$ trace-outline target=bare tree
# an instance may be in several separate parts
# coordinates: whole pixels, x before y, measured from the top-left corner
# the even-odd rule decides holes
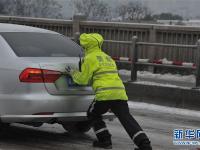
[[[116,11],[118,15],[118,16],[122,18],[122,20],[126,20],[127,12],[128,10],[127,5],[123,4],[122,4],[118,6],[117,5]]]
[[[36,17],[53,18],[62,18],[61,11],[61,6],[57,1],[53,0],[1,0],[4,1],[3,6],[4,6],[2,10],[3,10],[4,14],[11,15],[19,16]]]
[[[8,12],[8,8],[5,7],[9,5],[9,1],[5,0],[0,0],[0,14],[6,14]]]
[[[111,14],[110,9],[107,4],[102,1],[98,0],[73,0],[71,1],[75,9],[75,13],[80,13],[86,15],[87,19],[92,20],[110,20],[111,18]]]
[[[119,17],[121,17],[123,21],[137,21],[145,18],[146,16],[151,14],[150,10],[145,6],[143,6],[141,2],[137,1],[129,1],[129,2],[124,4],[120,4],[116,9],[116,13],[117,13]]]

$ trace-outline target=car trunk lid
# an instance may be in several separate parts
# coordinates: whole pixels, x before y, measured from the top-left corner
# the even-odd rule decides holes
[[[39,64],[41,69],[48,70],[57,71],[61,72],[61,76],[53,83],[47,83],[45,82],[44,84],[49,94],[56,95],[92,95],[94,94],[92,89],[91,86],[84,86],[76,84],[73,82],[72,77],[67,74],[65,69],[67,66],[71,66],[71,67],[76,69],[80,68],[78,66],[79,59],[74,57],[72,58],[67,57],[63,58],[61,57],[57,58],[53,57],[55,58],[26,58],[28,59],[35,63],[37,63]]]

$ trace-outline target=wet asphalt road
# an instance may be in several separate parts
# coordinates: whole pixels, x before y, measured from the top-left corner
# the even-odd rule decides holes
[[[92,130],[84,134],[72,134],[67,132],[63,129],[61,125],[57,124],[50,125],[46,124],[38,128],[17,124],[12,124],[11,126],[3,129],[0,133],[0,150],[99,150],[94,148],[90,145],[95,138],[95,136]],[[200,128],[200,119],[191,117],[174,115],[165,113],[161,113],[148,110],[144,110],[130,109],[131,112],[135,117],[147,133],[151,140],[152,141],[153,149],[158,150],[173,150],[178,149],[182,150],[189,149],[194,149],[194,147],[189,146],[185,147],[179,146],[173,146],[172,141],[173,129],[178,128],[184,128],[182,129],[190,128],[195,129]],[[129,150],[133,149],[133,144],[124,130],[117,119],[112,122],[107,122],[108,127],[112,134],[113,146],[113,150]]]

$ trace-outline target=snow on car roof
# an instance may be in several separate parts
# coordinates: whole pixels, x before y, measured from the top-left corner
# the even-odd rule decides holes
[[[11,24],[5,23],[0,23],[0,32],[33,32],[46,33],[59,34],[56,32],[44,29],[33,27],[22,25]]]

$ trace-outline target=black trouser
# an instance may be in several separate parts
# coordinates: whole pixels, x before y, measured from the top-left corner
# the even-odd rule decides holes
[[[123,126],[130,137],[137,146],[142,149],[151,149],[150,142],[148,138],[140,126],[137,122],[132,116],[129,112],[128,104],[127,101],[123,100],[110,100],[108,101],[94,101],[90,106],[88,110],[88,116],[89,120],[91,120],[94,131],[99,141],[111,140],[111,135],[107,129],[106,126],[105,122],[102,119],[102,114],[106,113],[109,109],[115,114]]]

